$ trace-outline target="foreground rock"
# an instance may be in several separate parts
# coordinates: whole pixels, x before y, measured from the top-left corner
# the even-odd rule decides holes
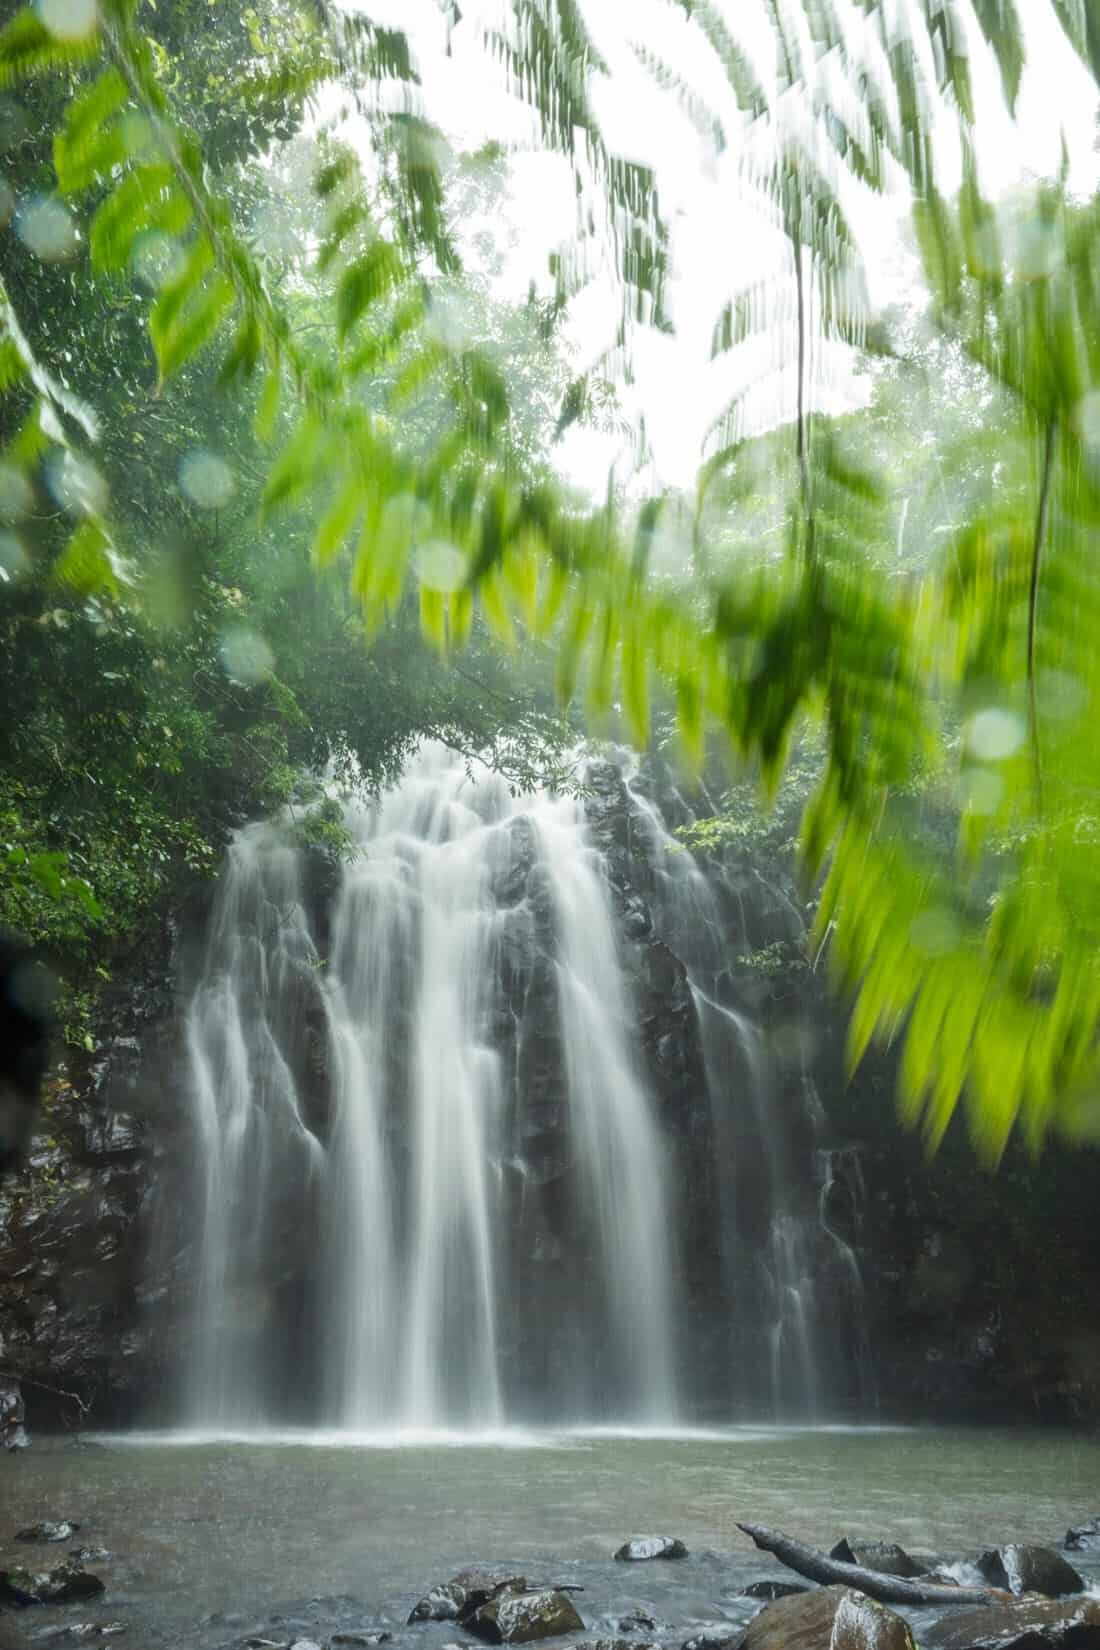
[[[616,1551],[614,1558],[618,1561],[638,1562],[652,1560],[669,1560],[688,1557],[688,1551],[684,1543],[679,1539],[666,1536],[637,1536],[631,1538]]]
[[[1067,1550],[1080,1551],[1100,1551],[1100,1514],[1068,1530],[1063,1545]]]
[[[36,1573],[24,1568],[15,1568],[0,1572],[0,1600],[22,1606],[60,1602],[96,1596],[104,1591],[104,1584],[101,1579],[82,1569],[77,1563],[66,1563],[48,1572]]]
[[[809,1547],[765,1526],[739,1522],[738,1527],[749,1536],[757,1547],[770,1553],[798,1573],[821,1584],[853,1588],[882,1603],[903,1603],[911,1606],[989,1602],[997,1596],[992,1589],[973,1589],[912,1580],[892,1576],[834,1559],[817,1549]]]
[[[489,1643],[524,1643],[584,1630],[584,1624],[566,1593],[552,1589],[528,1592],[500,1591],[463,1621],[468,1630]]]
[[[1100,1601],[1085,1599],[1068,1602],[1023,1599],[1015,1602],[962,1612],[938,1623],[921,1637],[923,1650],[1100,1650]]]
[[[28,1543],[58,1543],[70,1539],[81,1527],[77,1521],[68,1519],[53,1521],[43,1521],[32,1525],[18,1531],[14,1538],[17,1542]]]
[[[905,1578],[913,1578],[925,1573],[924,1568],[897,1544],[878,1541],[860,1541],[850,1542],[845,1536],[830,1551],[829,1558],[851,1564],[861,1566],[873,1571]]]
[[[830,1586],[770,1604],[750,1623],[741,1642],[742,1650],[915,1650],[910,1630],[902,1618],[886,1607],[849,1588]]]
[[[1018,1595],[1028,1592],[1036,1592],[1052,1598],[1083,1592],[1086,1585],[1081,1575],[1053,1549],[1030,1545],[1008,1544],[982,1554],[976,1562],[980,1573],[994,1586]]]

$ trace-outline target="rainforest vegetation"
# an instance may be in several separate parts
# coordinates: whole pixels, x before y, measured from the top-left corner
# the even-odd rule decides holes
[[[494,762],[516,787],[570,782],[570,750],[585,727],[665,748],[719,798],[694,838],[715,848],[749,830],[796,836],[822,949],[852,1003],[851,1060],[877,1038],[901,1045],[901,1107],[936,1142],[962,1100],[982,1149],[995,1159],[1011,1133],[1095,1132],[1100,1010],[1096,535],[1100,525],[1100,197],[1075,181],[1077,156],[997,197],[982,177],[986,122],[1012,120],[1028,68],[1024,0],[762,0],[755,30],[712,0],[667,0],[605,26],[728,193],[730,240],[708,283],[711,367],[729,387],[700,449],[695,484],[654,483],[647,431],[631,391],[639,358],[683,324],[670,297],[685,256],[655,174],[604,128],[609,50],[575,0],[512,0],[488,17],[445,4],[436,18],[439,56],[472,62],[513,114],[496,138],[465,148],[396,12],[342,11],[321,0],[36,0],[0,31],[0,918],[32,933],[66,978],[66,1035],[89,1045],[91,996],[117,956],[157,923],[171,891],[215,868],[226,828],[255,810],[290,806],[298,830],[340,847],[320,775],[377,788],[425,733]],[[523,298],[499,280],[519,211],[540,217],[529,157],[550,158],[573,179],[574,221]],[[905,301],[871,302],[867,201],[891,201],[915,270]],[[1100,79],[1100,17],[1084,0],[1036,0],[1044,26],[1084,76]],[[615,436],[628,454],[594,497],[557,460],[577,434]],[[570,324],[592,290],[603,293],[603,334],[581,352]],[[826,391],[830,361],[862,389],[846,411]],[[751,223],[779,247],[774,269],[748,254]]]

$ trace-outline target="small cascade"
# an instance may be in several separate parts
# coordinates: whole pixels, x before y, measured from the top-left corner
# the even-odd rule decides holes
[[[737,907],[679,844],[625,760],[594,762],[589,775],[606,806],[548,794],[516,799],[497,775],[426,743],[399,782],[373,804],[348,803],[345,816],[354,847],[333,887],[279,825],[250,825],[235,836],[218,890],[202,972],[185,1025],[196,1147],[197,1301],[182,1407],[193,1426],[222,1432],[303,1423],[362,1433],[489,1431],[513,1422],[673,1426],[700,1414],[827,1417],[853,1361],[869,1372],[853,1233],[859,1166],[825,1147],[823,1122],[809,1078],[779,1067],[764,1032],[738,998]]]
[[[722,904],[720,887],[703,872],[638,785],[624,756],[626,790],[654,884],[653,905],[657,931],[686,966],[699,1025],[718,1164],[723,1295],[731,1329],[731,1357],[736,1359],[748,1325],[761,1324],[766,1337],[767,1359],[742,1359],[739,1397],[751,1409],[765,1408],[778,1419],[816,1419],[830,1412],[835,1393],[848,1389],[854,1361],[861,1400],[874,1395],[865,1324],[862,1281],[854,1251],[828,1223],[835,1154],[819,1146],[825,1120],[815,1087],[800,1066],[784,1081],[760,1028],[738,1003],[737,944],[731,942],[731,916],[740,917],[744,950],[744,907],[739,895]],[[802,917],[784,895],[781,907],[794,933],[802,933]]]
[[[280,1193],[289,1181],[310,1191],[325,1169],[326,1155],[300,1105],[306,1056],[302,1038],[305,1003],[317,993],[317,958],[302,905],[297,854],[275,828],[254,823],[235,835],[215,903],[203,975],[188,1012],[185,1035],[191,1070],[191,1094],[199,1150],[198,1185],[201,1231],[195,1336],[184,1403],[190,1421],[234,1427],[259,1425],[277,1412],[281,1348],[273,1344],[268,1263],[280,1214]]]

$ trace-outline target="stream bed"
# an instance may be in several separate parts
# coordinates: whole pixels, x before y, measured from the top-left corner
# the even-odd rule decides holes
[[[399,1437],[373,1440],[303,1434],[232,1441],[165,1435],[37,1439],[30,1450],[0,1459],[0,1568],[22,1563],[41,1570],[61,1561],[70,1545],[30,1547],[12,1542],[15,1530],[42,1519],[66,1517],[80,1521],[79,1543],[108,1549],[111,1558],[87,1565],[107,1583],[98,1601],[0,1614],[0,1646],[51,1642],[72,1621],[125,1621],[124,1646],[216,1650],[257,1635],[283,1642],[352,1629],[388,1631],[395,1650],[433,1650],[472,1639],[453,1623],[405,1625],[410,1608],[429,1587],[474,1562],[514,1566],[532,1582],[561,1582],[585,1589],[574,1598],[591,1637],[622,1636],[618,1621],[638,1608],[658,1624],[633,1636],[676,1646],[704,1624],[745,1622],[758,1606],[738,1595],[749,1581],[792,1576],[739,1533],[737,1520],[762,1521],[827,1550],[840,1536],[882,1538],[953,1559],[1007,1540],[1059,1545],[1067,1527],[1100,1511],[1100,1436],[1033,1431],[914,1428],[744,1428],[669,1437],[604,1433],[503,1433],[490,1440]],[[614,1564],[612,1553],[630,1534],[678,1535],[690,1554],[679,1562]],[[1072,1559],[1100,1592],[1100,1554]]]

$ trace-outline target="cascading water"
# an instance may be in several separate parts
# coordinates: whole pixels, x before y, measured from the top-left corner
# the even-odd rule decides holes
[[[494,1429],[509,1421],[671,1426],[693,1415],[703,1363],[726,1411],[811,1414],[831,1396],[820,1274],[832,1264],[848,1306],[859,1284],[855,1256],[828,1223],[834,1159],[813,1144],[795,1149],[808,1101],[786,1120],[759,1031],[737,1005],[727,934],[713,889],[621,763],[604,767],[615,829],[578,800],[544,795],[516,800],[499,778],[429,744],[377,804],[346,808],[354,847],[334,894],[310,885],[311,862],[278,827],[251,825],[236,835],[218,893],[203,974],[187,1018],[201,1211],[197,1310],[184,1405],[192,1425],[220,1431],[301,1421],[358,1432]],[[649,909],[631,911],[625,882],[649,880]],[[671,1003],[683,1006],[676,1032],[660,1031]],[[623,822],[630,840],[622,862],[612,839]],[[658,972],[647,986],[640,943]]]

